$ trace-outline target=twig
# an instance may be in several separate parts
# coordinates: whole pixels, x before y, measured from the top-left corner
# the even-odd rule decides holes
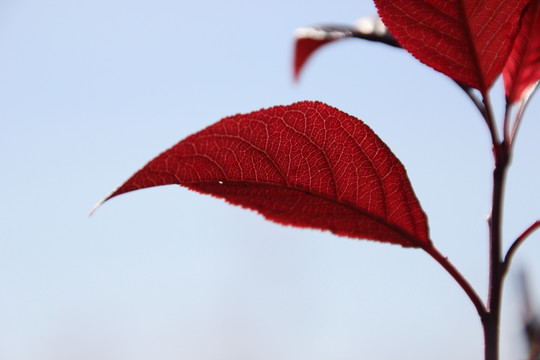
[[[503,276],[505,272],[506,273],[508,269],[513,256],[518,248],[526,239],[530,234],[540,227],[540,220],[537,220],[522,233],[513,243],[510,247],[506,254],[505,258],[503,262]]]
[[[486,308],[483,302],[477,293],[471,285],[452,263],[435,248],[433,247],[425,248],[423,249],[435,260],[449,273],[465,292],[475,307],[481,319],[482,319],[486,316],[487,312]]]

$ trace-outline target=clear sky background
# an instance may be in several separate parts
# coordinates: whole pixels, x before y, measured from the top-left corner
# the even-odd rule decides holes
[[[482,359],[482,329],[473,305],[445,271],[422,251],[339,237],[318,231],[293,229],[265,221],[261,216],[175,186],[139,191],[113,199],[88,218],[92,206],[162,150],[225,116],[307,99],[324,101],[366,121],[406,165],[414,188],[429,218],[433,243],[465,274],[485,300],[487,289],[487,216],[490,205],[492,159],[487,129],[471,102],[450,80],[419,63],[403,51],[354,39],[333,43],[312,58],[297,85],[292,82],[292,34],[296,27],[317,24],[347,24],[376,11],[371,1],[246,1],[16,0],[0,0],[0,360],[134,360],[153,359],[236,360],[469,359]],[[540,216],[540,98],[533,98],[522,127],[508,181],[504,232],[506,245]],[[519,290],[516,278],[519,269],[526,269],[540,311],[540,234],[534,234],[518,252],[506,285],[502,330],[502,360],[523,357]],[[496,114],[503,114],[502,90],[497,83],[494,93]]]

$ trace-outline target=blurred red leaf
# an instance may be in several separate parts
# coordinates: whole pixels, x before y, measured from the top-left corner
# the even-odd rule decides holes
[[[507,101],[510,104],[520,100],[525,91],[540,79],[540,0],[532,0],[524,13],[520,30],[514,43],[514,46],[503,71],[503,75]]]
[[[295,31],[294,73],[294,79],[298,80],[301,71],[307,61],[316,50],[329,43],[339,40],[349,38],[357,38],[370,41],[384,43],[391,46],[399,47],[399,45],[393,36],[389,33],[384,25],[378,17],[371,16],[362,18],[358,20],[355,26],[342,26],[336,25],[308,27],[300,28]]]
[[[306,62],[315,51],[322,46],[339,39],[340,38],[321,38],[323,39],[301,36],[303,37],[297,37],[295,44],[294,63],[294,79],[298,80],[301,71]]]
[[[306,101],[287,106],[279,106],[246,114],[228,117],[180,142],[151,161],[104,200],[130,191],[159,185],[178,184],[199,192],[213,195],[234,204],[258,211],[268,219],[282,224],[328,230],[338,235],[376,240],[411,247],[431,248],[426,217],[411,187],[403,166],[384,143],[361,121],[323,103]]]
[[[397,0],[375,0],[380,15],[385,24],[401,45],[420,61],[447,75],[456,81],[477,89],[485,93],[500,74],[506,62],[519,27],[521,14],[528,0]]]

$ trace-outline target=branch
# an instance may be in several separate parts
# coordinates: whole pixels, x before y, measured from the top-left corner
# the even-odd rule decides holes
[[[486,308],[483,302],[472,286],[447,258],[440,253],[436,248],[432,247],[424,247],[423,249],[435,260],[449,273],[465,292],[475,307],[481,319],[482,319],[486,316],[487,312]]]
[[[489,226],[489,286],[487,304],[487,314],[482,320],[484,332],[485,358],[493,360],[498,359],[500,312],[504,269],[502,258],[502,226],[503,204],[506,172],[508,168],[510,156],[510,149],[504,137],[500,142],[488,92],[482,94],[483,101],[486,111],[484,118],[489,129],[492,141],[494,161],[492,203],[491,212],[488,220]]]
[[[503,275],[508,269],[513,256],[518,248],[526,239],[530,234],[540,227],[540,220],[537,220],[518,237],[510,247],[505,257],[503,264]]]

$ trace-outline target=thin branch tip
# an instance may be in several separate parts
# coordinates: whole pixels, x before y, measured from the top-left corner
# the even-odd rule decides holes
[[[504,259],[503,263],[505,272],[507,271],[513,256],[519,247],[528,237],[530,235],[540,227],[540,220],[536,220],[533,224],[528,227],[512,244],[508,250]]]

